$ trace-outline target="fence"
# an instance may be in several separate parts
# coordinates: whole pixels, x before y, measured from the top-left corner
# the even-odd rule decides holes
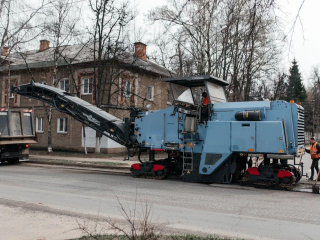
[[[313,136],[312,133],[313,132],[305,132],[305,138],[306,142],[312,137],[314,136],[316,140],[316,141],[320,141],[320,133],[319,132],[315,132]]]

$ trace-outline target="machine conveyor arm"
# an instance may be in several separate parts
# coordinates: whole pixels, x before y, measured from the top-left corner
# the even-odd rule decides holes
[[[34,83],[33,81],[30,83],[17,86],[11,86],[11,93],[18,94],[30,98],[36,99],[46,103],[54,107],[59,111],[67,114],[84,124],[88,126],[120,144],[130,148],[137,142],[135,136],[130,130],[130,126],[126,126],[125,122],[95,106],[60,89],[39,83]]]

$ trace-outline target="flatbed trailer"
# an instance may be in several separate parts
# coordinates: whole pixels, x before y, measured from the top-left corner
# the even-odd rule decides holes
[[[13,109],[0,108],[0,162],[17,163],[21,161],[29,161],[29,148],[30,144],[37,143],[37,139],[34,128],[34,118],[32,110],[28,109],[11,108]]]

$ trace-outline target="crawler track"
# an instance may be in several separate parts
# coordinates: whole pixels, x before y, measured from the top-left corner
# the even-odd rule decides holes
[[[147,174],[146,173],[142,173],[139,175],[135,174],[133,169],[130,170],[131,174],[134,178],[143,178],[150,179],[161,180],[165,179],[169,177],[169,172],[167,168],[163,168],[165,169],[155,172],[153,171]]]

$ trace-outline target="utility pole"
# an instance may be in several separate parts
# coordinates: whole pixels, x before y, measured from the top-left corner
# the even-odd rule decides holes
[[[312,100],[313,104],[312,106],[313,108],[312,125],[312,135],[313,137],[315,135],[315,131],[314,127],[315,123],[314,124],[315,120],[315,113],[314,115],[315,109],[315,100]]]
[[[8,89],[4,90],[7,91],[7,109],[11,108],[10,107],[10,90],[11,78],[10,80],[11,76],[11,70],[10,55],[10,46],[8,46],[8,65],[9,63],[8,68]]]

